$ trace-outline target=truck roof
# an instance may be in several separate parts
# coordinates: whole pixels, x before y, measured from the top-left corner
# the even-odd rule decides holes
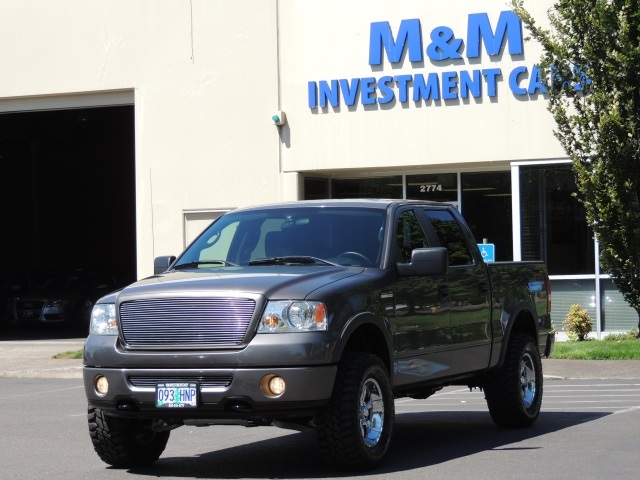
[[[357,207],[361,208],[386,209],[392,205],[421,204],[426,205],[450,205],[446,203],[423,200],[399,199],[370,199],[354,198],[352,199],[336,199],[304,200],[283,202],[245,207],[238,209],[243,211],[268,209],[304,207],[318,207],[322,206],[331,207]]]

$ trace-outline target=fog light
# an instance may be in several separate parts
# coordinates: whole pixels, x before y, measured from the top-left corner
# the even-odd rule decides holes
[[[285,382],[283,378],[274,374],[270,374],[262,378],[260,384],[260,388],[263,393],[269,397],[278,397],[282,395],[286,390],[286,386]]]
[[[106,395],[109,387],[107,378],[103,376],[99,376],[96,378],[95,385],[96,391],[101,395]]]
[[[268,383],[269,389],[273,395],[279,396],[284,393],[286,387],[284,379],[282,377],[274,376]]]

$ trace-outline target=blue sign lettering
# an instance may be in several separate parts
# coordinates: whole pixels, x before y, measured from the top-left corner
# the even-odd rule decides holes
[[[527,79],[528,73],[528,69],[523,66],[514,68],[509,76],[509,85],[512,92],[516,95],[534,95],[539,93],[543,94],[547,93],[546,87],[543,84],[540,70],[537,66],[533,66],[530,79],[527,88],[521,87],[522,79]]]
[[[369,65],[380,65],[382,62],[382,54],[383,46],[390,62],[395,63],[399,62],[406,47],[408,44],[409,56],[410,62],[419,62],[423,60],[421,27],[419,19],[402,20],[398,31],[397,42],[394,38],[389,22],[372,22],[370,30]]]
[[[488,55],[493,56],[499,54],[505,39],[506,33],[509,46],[509,54],[512,55],[522,54],[524,49],[521,21],[513,11],[504,11],[500,13],[495,33],[492,30],[490,22],[487,14],[483,13],[470,14],[468,19],[467,42],[467,58],[475,58],[479,57],[480,51],[480,43],[483,42]]]
[[[481,93],[481,70],[473,70],[471,75],[468,71],[460,71],[460,96],[464,99],[468,98],[469,90],[474,98],[479,98]]]
[[[439,100],[440,98],[439,76],[435,73],[428,74],[428,79],[426,83],[422,74],[415,75],[414,80],[414,87],[413,98],[414,102],[419,102],[422,100]]]
[[[513,11],[502,11],[499,16],[495,32],[493,30],[488,15],[484,13],[469,14],[468,19],[466,54],[467,58],[476,58],[480,56],[481,43],[485,45],[487,55],[494,56],[499,54],[505,41],[508,45],[510,55],[523,54],[524,46],[521,21]],[[369,59],[369,65],[382,65],[382,51],[386,51],[388,62],[395,63],[401,62],[404,51],[408,49],[409,59],[412,63],[423,61],[421,24],[419,19],[402,20],[395,38],[388,22],[372,22],[370,28]],[[455,38],[453,30],[445,26],[439,26],[432,30],[430,36],[431,42],[425,51],[431,60],[437,61],[461,58],[462,40]]]
[[[385,54],[388,62],[395,64],[402,62],[407,57],[411,63],[424,61],[425,55],[437,69],[438,62],[446,61],[449,66],[452,60],[473,59],[480,57],[483,48],[490,57],[498,56],[506,49],[510,55],[521,55],[524,51],[524,42],[521,21],[513,11],[500,11],[495,28],[487,13],[472,13],[467,16],[466,44],[449,26],[438,26],[430,30],[428,46],[423,50],[422,26],[419,19],[403,19],[394,33],[388,21],[371,22],[370,27],[369,50],[369,66],[382,65]],[[410,74],[386,75],[378,77],[349,78],[313,81],[308,82],[308,108],[338,107],[342,103],[349,107],[359,103],[363,105],[387,104],[395,100],[404,104],[412,98],[413,102],[467,99],[480,99],[483,95],[496,98],[503,73],[501,68],[463,69],[457,71],[429,72]],[[529,67],[520,65],[505,73],[509,88],[515,96],[533,96],[547,93],[542,74],[536,65]]]
[[[350,85],[346,78],[339,81],[340,86],[346,105],[350,106],[354,105],[357,97],[360,79],[356,78],[352,78]]]
[[[427,54],[431,60],[436,60],[461,59],[462,57],[459,53],[462,43],[462,39],[456,39],[453,32],[450,28],[442,26],[443,27],[438,27],[433,30],[430,37],[432,42],[427,49]]]

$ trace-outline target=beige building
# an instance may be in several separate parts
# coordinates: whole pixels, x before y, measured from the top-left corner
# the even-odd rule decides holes
[[[26,257],[30,267],[115,267],[133,270],[139,278],[152,274],[154,256],[177,253],[221,212],[247,205],[309,198],[381,196],[432,199],[455,203],[468,220],[479,243],[491,243],[495,260],[546,259],[553,279],[555,324],[559,326],[571,303],[582,303],[598,321],[598,331],[628,331],[638,320],[597,266],[597,249],[581,209],[571,195],[575,188],[568,160],[553,135],[553,122],[546,108],[545,90],[537,69],[540,47],[527,41],[521,23],[502,1],[433,3],[418,0],[357,2],[281,0],[206,1],[202,0],[151,1],[11,0],[0,3],[0,169],[12,185],[2,192],[3,223],[17,226],[8,244],[10,269],[19,269]],[[529,2],[534,15],[543,18],[550,2]]]

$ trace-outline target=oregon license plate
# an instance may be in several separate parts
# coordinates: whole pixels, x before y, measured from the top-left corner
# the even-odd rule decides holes
[[[166,382],[164,383],[158,383],[156,387],[156,407],[161,408],[190,408],[197,407],[197,397],[198,387],[197,383],[175,382]]]

